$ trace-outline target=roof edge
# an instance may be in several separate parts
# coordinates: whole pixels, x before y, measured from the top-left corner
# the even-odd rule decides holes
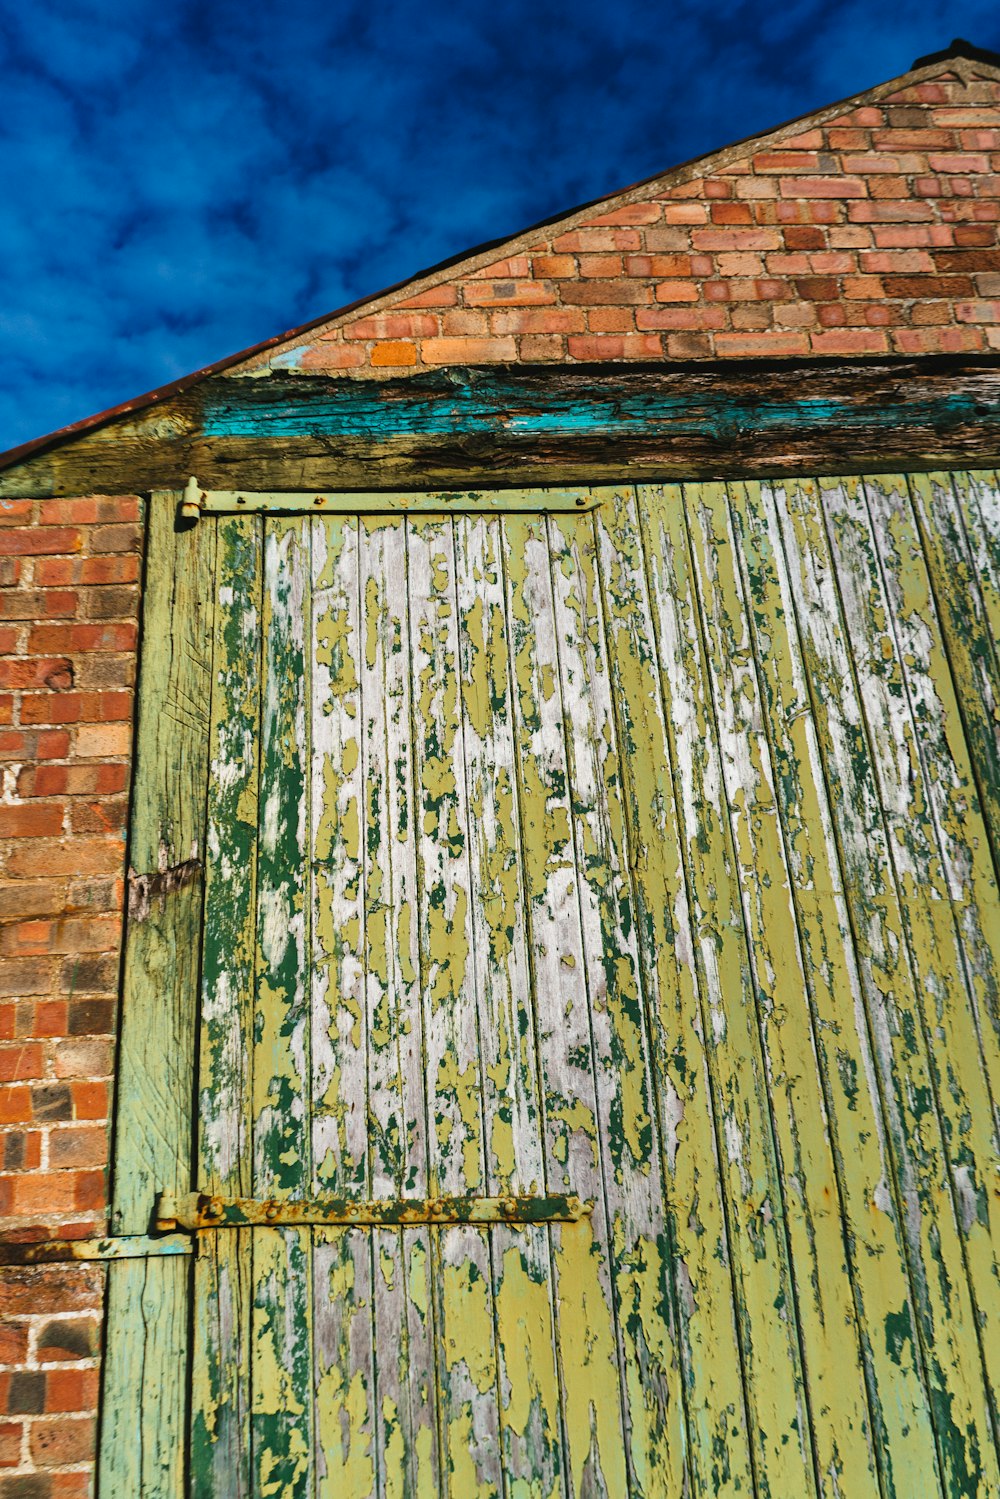
[[[273,349],[296,342],[316,327],[341,324],[363,308],[374,314],[403,290],[413,295],[438,283],[443,273],[461,263],[474,270],[488,263],[500,247],[516,253],[526,240],[556,225],[568,230],[602,204],[626,205],[647,195],[654,185],[675,186],[738,158],[749,146],[778,141],[809,126],[819,124],[865,102],[876,101],[905,87],[939,75],[944,64],[957,63],[959,77],[976,76],[967,64],[984,66],[1000,80],[1000,54],[976,47],[957,37],[946,50],[919,59],[903,74],[693,158],[637,182],[538,221],[521,230],[466,249],[373,294],[369,294],[216,361],[168,383],[0,453],[0,471],[107,424],[159,404],[189,389],[193,384],[244,364]],[[247,376],[266,373],[249,370]]]

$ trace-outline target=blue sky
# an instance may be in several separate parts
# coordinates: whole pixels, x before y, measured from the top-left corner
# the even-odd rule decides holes
[[[0,1],[0,450],[55,429],[397,281],[436,261],[894,76],[957,34],[1000,51],[998,0],[916,0],[886,6],[871,0],[792,0],[767,8],[755,0],[642,4],[634,0],[504,0],[492,3],[432,0],[173,0],[33,0]]]

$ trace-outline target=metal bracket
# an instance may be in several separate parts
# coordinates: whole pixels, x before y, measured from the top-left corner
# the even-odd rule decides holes
[[[474,1226],[511,1225],[579,1221],[591,1214],[593,1205],[571,1195],[509,1195],[491,1198],[444,1196],[436,1198],[359,1201],[342,1198],[265,1201],[194,1192],[180,1197],[165,1192],[158,1197],[156,1222],[157,1229],[197,1231],[217,1228],[319,1226],[342,1227],[398,1227],[465,1224]]]
[[[98,1261],[165,1256],[191,1255],[192,1243],[188,1237],[181,1235],[158,1237],[146,1235],[126,1235],[86,1239],[60,1239],[24,1242],[0,1243],[0,1266],[24,1266],[86,1261]]]

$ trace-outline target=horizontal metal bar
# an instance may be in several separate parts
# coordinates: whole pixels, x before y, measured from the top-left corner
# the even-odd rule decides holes
[[[191,520],[202,514],[243,513],[433,514],[448,513],[579,513],[594,510],[602,501],[588,488],[441,492],[428,493],[386,492],[265,492],[202,490],[189,481],[182,504],[182,514]]]
[[[88,1239],[60,1239],[0,1244],[0,1265],[33,1265],[85,1261],[95,1261],[164,1256],[191,1255],[193,1242],[186,1235],[175,1234],[161,1237],[145,1235],[114,1236]]]
[[[509,1195],[497,1197],[455,1197],[362,1201],[339,1198],[266,1201],[218,1196],[206,1193],[193,1193],[180,1197],[161,1193],[157,1207],[156,1227],[166,1230],[180,1228],[192,1231],[215,1228],[300,1225],[404,1227],[422,1224],[508,1225],[578,1221],[591,1213],[593,1206],[572,1195]]]

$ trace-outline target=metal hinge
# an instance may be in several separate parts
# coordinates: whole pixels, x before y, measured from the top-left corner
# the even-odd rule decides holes
[[[177,1233],[161,1237],[148,1235],[125,1235],[86,1239],[57,1239],[26,1242],[0,1243],[0,1266],[23,1266],[85,1261],[99,1261],[166,1256],[191,1255],[192,1243],[189,1237]]]
[[[164,1193],[158,1197],[156,1223],[157,1229],[197,1231],[216,1228],[304,1226],[405,1227],[421,1225],[522,1225],[556,1222],[577,1222],[591,1214],[593,1205],[573,1195],[508,1195],[496,1197],[469,1197],[447,1196],[425,1199],[394,1199],[359,1201],[342,1198],[254,1200],[197,1192],[180,1196]]]
[[[583,513],[597,508],[602,500],[588,488],[559,488],[536,490],[500,490],[411,493],[403,492],[266,492],[203,490],[194,476],[187,480],[180,506],[181,518],[195,522],[202,514],[266,513],[279,514],[327,513],[346,514],[416,514],[439,515],[446,513],[500,514],[505,513]]]

